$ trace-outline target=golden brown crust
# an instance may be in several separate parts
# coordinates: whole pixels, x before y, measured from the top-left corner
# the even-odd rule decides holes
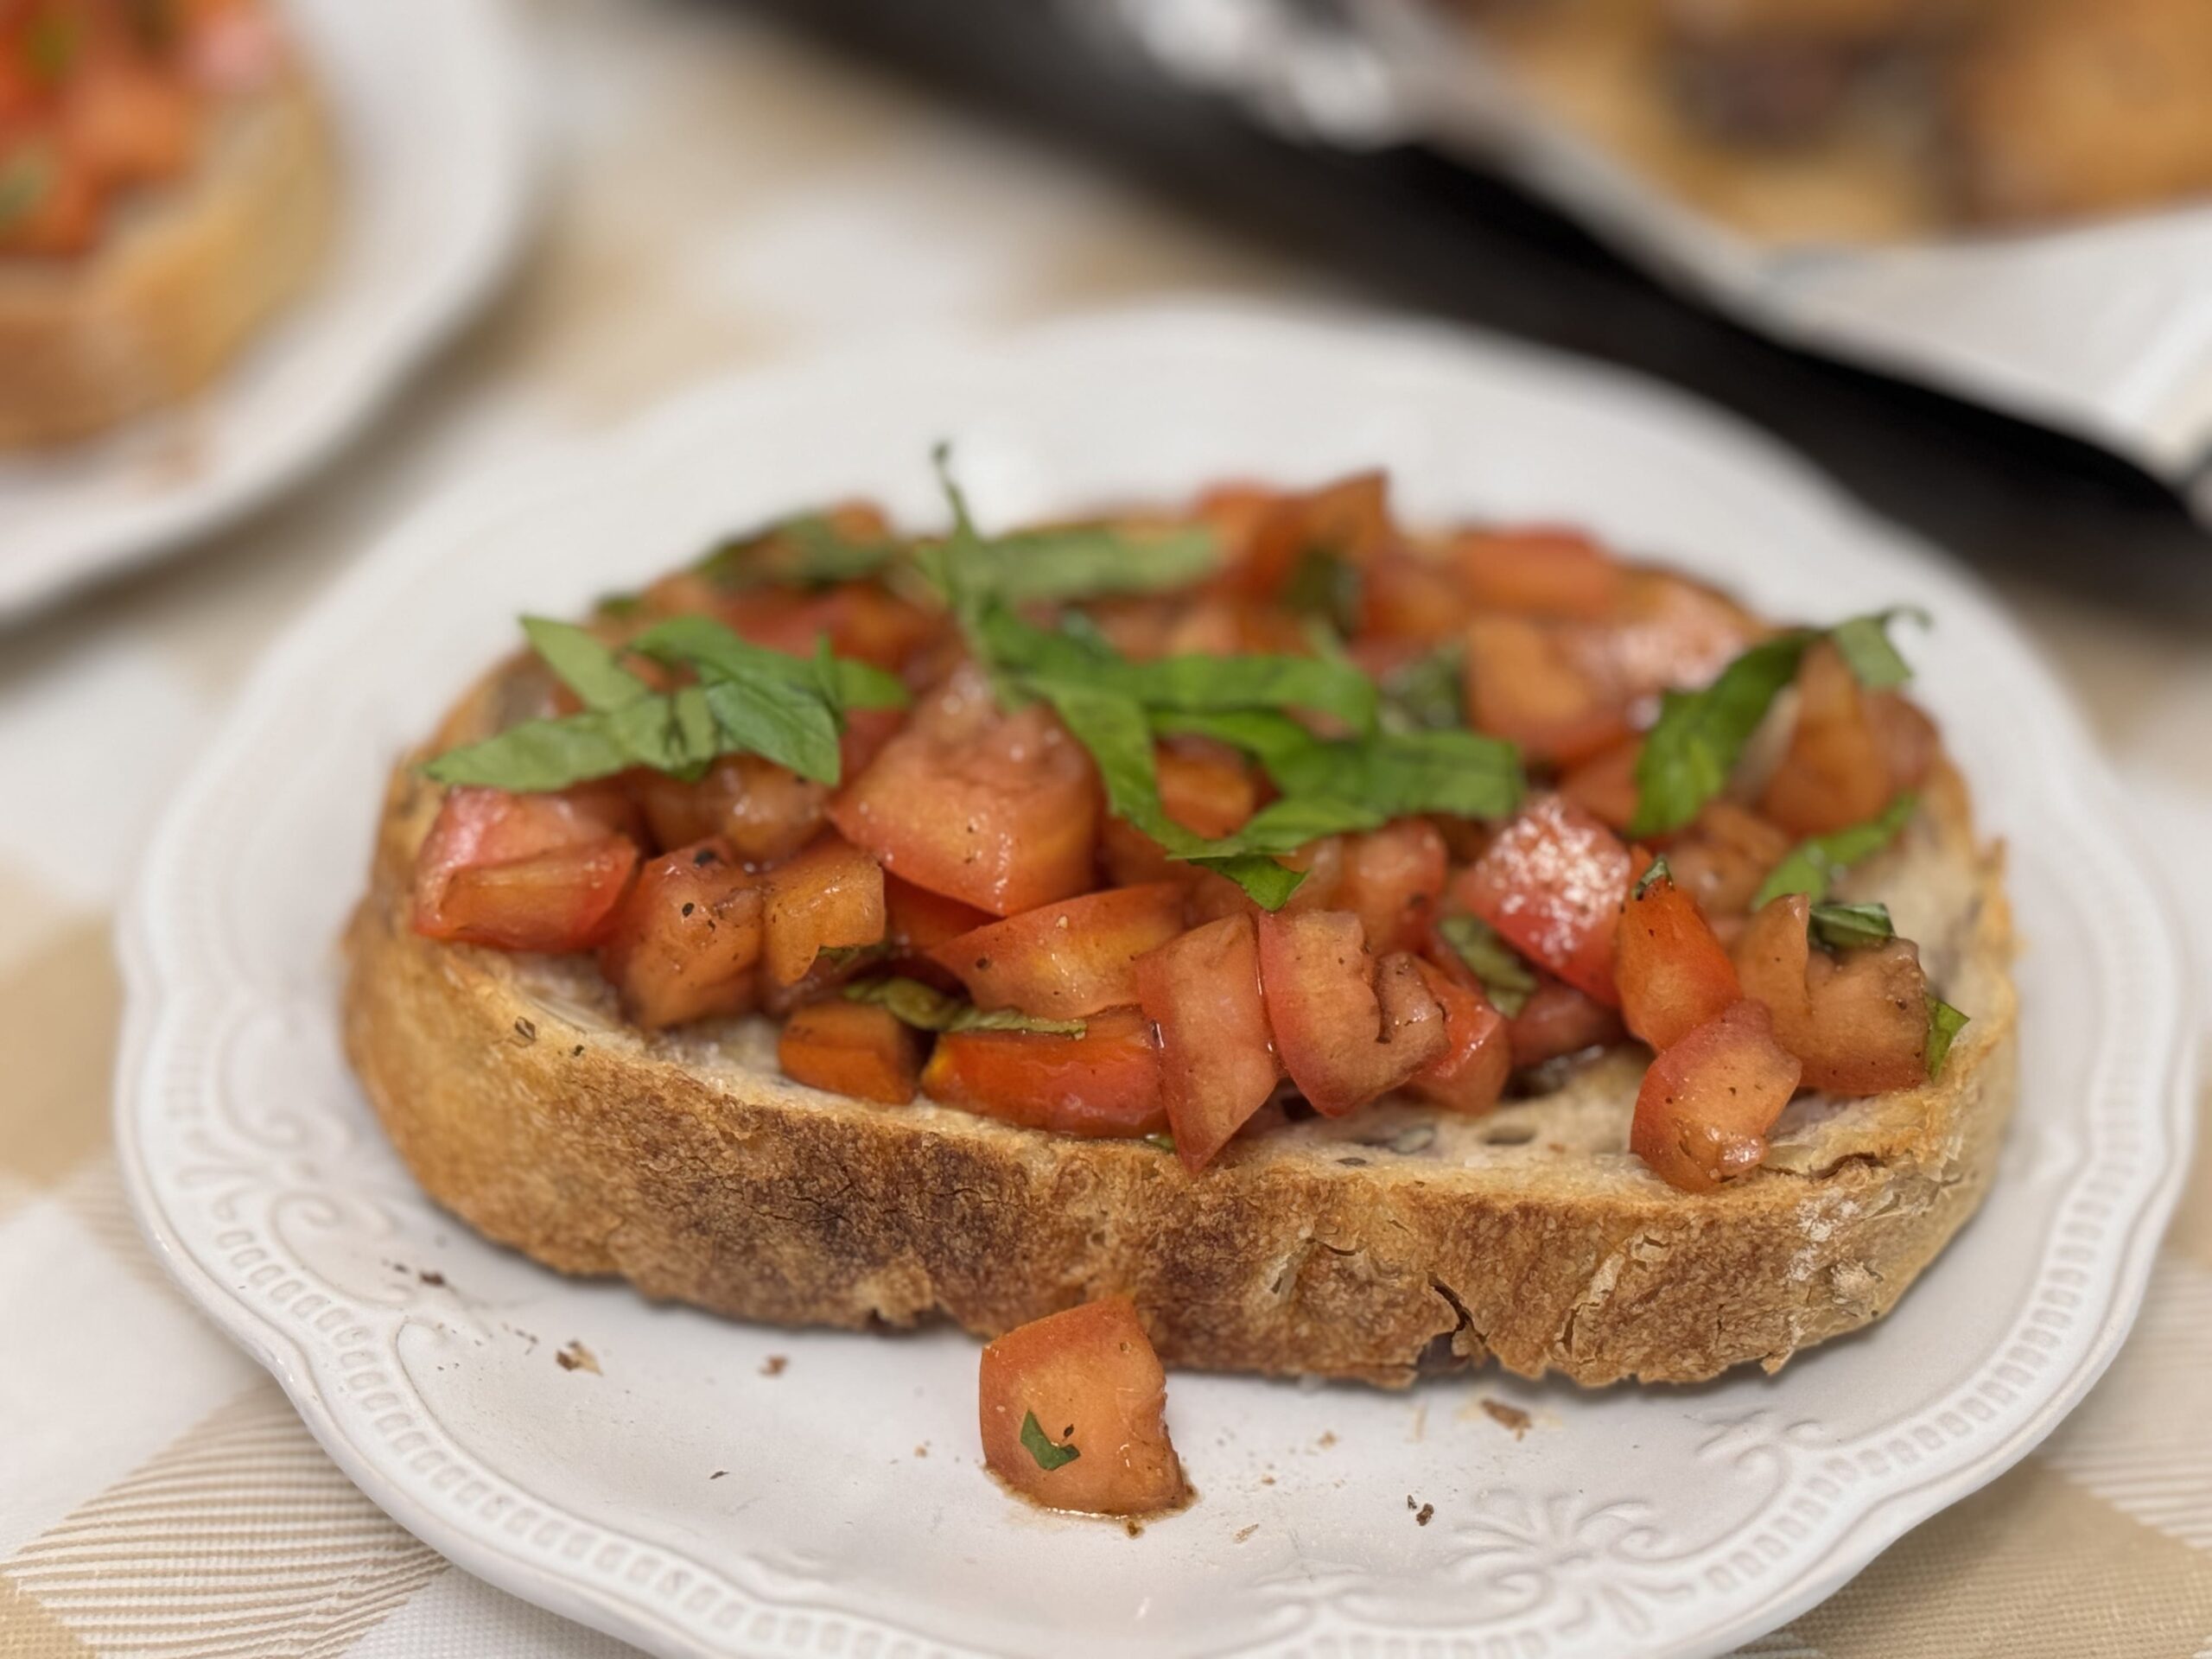
[[[222,110],[204,162],[188,181],[131,205],[99,250],[81,261],[0,259],[0,449],[63,442],[108,429],[132,416],[181,399],[217,375],[267,319],[307,284],[328,241],[334,206],[334,170],[324,119],[310,87],[296,76]]]
[[[1777,1128],[1769,1167],[1709,1195],[1672,1190],[1622,1151],[1635,1071],[1599,1068],[1583,1090],[1471,1120],[1391,1104],[1337,1124],[1297,1123],[1243,1136],[1198,1178],[1147,1143],[1070,1140],[927,1105],[884,1108],[817,1094],[778,1077],[765,1035],[749,1027],[649,1040],[613,1018],[595,976],[566,964],[431,943],[407,927],[410,868],[438,792],[403,766],[388,796],[370,892],[353,922],[344,1019],[351,1058],[397,1147],[429,1193],[486,1233],[565,1272],[626,1276],[644,1293],[749,1319],[797,1324],[903,1325],[940,1314],[986,1336],[1108,1291],[1133,1294],[1169,1365],[1408,1382],[1421,1370],[1496,1359],[1525,1376],[1558,1370],[1584,1382],[1699,1380],[1748,1360],[1767,1364],[1884,1314],[1980,1201],[2014,1091],[2010,925],[1997,855],[1974,849],[1962,787],[1940,778],[1897,859],[1922,865],[1929,960],[1942,988],[1974,1014],[1937,1084],[1871,1102],[1800,1103]]]

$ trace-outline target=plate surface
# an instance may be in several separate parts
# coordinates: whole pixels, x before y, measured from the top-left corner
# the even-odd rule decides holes
[[[320,1440],[369,1495],[435,1547],[512,1592],[667,1654],[1505,1656],[1705,1655],[1777,1624],[1836,1587],[1899,1533],[1993,1477],[2048,1432],[2110,1360],[2132,1317],[2185,1161],[2190,1080],[2181,950],[2076,716],[1991,604],[1946,566],[1858,516],[1762,441],[1678,398],[1618,376],[1453,335],[1364,322],[1192,309],[1095,319],[1000,343],[884,350],[713,388],[620,436],[445,499],[362,563],[268,660],[160,836],[123,932],[130,998],[118,1102],[125,1176],[156,1250],[194,1298],[276,1373]],[[513,637],[518,609],[562,613],[693,555],[718,532],[846,492],[874,493],[911,523],[939,522],[926,452],[944,436],[987,522],[1183,491],[1225,473],[1296,480],[1387,462],[1404,513],[1580,519],[1635,550],[1707,573],[1771,613],[1827,617],[1906,601],[1935,614],[1921,688],[1965,757],[1986,821],[2009,838],[2024,913],[2023,1096],[1993,1197],[1889,1321],[1789,1365],[1694,1389],[1592,1393],[1480,1373],[1392,1394],[1194,1375],[1173,1380],[1170,1419],[1201,1499],[1142,1534],[1018,1507],[976,1467],[974,1342],[944,1330],[887,1337],[749,1327],[560,1278],[479,1240],[421,1197],[384,1141],[340,1057],[334,941],[361,880],[385,766]],[[1481,1408],[1486,1399],[1531,1414],[1519,1437]]]
[[[330,457],[489,292],[518,245],[531,195],[529,128],[519,46],[505,0],[287,0],[284,6],[337,130],[341,199],[334,242],[312,287],[198,397],[79,447],[0,459],[0,622],[8,620],[100,574],[175,548],[259,505]]]

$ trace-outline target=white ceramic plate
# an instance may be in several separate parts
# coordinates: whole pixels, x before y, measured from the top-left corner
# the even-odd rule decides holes
[[[105,573],[171,550],[243,515],[326,461],[363,425],[415,366],[486,296],[517,246],[532,191],[521,49],[505,0],[286,0],[285,11],[304,48],[338,131],[342,198],[336,238],[315,283],[207,390],[188,404],[141,419],[99,441],[50,453],[0,456],[0,622]]]
[[[131,997],[118,1109],[124,1166],[149,1235],[187,1291],[276,1374],[321,1440],[373,1498],[441,1551],[514,1592],[665,1654],[1616,1656],[1709,1654],[1777,1624],[1839,1586],[1888,1541],[2003,1470],[2052,1427],[2110,1360],[2133,1315],[2185,1160],[2190,1092],[2181,953],[2107,777],[2052,682],[1975,588],[1847,507],[1760,440],[1676,397],[1618,377],[1459,335],[1201,309],[1093,320],[998,345],[893,349],[726,385],[681,403],[621,438],[492,480],[430,508],[358,568],[269,660],[160,836],[123,933]],[[559,1277],[478,1240],[420,1196],[381,1137],[340,1055],[333,941],[360,884],[385,766],[513,635],[518,609],[561,613],[691,556],[718,531],[852,490],[875,493],[915,523],[938,519],[926,451],[945,435],[987,519],[1180,493],[1224,473],[1300,480],[1386,461],[1407,513],[1579,518],[1635,549],[1706,571],[1771,611],[1823,617],[1915,601],[1939,618],[1922,685],[1965,757],[1986,819],[2011,838],[2025,935],[2023,1099],[1988,1205],[1888,1322],[1789,1365],[1699,1388],[1588,1393],[1482,1374],[1393,1394],[1195,1375],[1173,1380],[1170,1419],[1201,1499],[1142,1535],[1016,1506],[976,1467],[974,1342],[950,1332],[875,1336],[750,1328]],[[1519,1440],[1479,1408],[1486,1397],[1533,1414]]]

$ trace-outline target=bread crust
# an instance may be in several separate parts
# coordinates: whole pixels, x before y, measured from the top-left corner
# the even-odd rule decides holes
[[[1497,1362],[1526,1376],[1559,1370],[1584,1383],[1699,1381],[1746,1361],[1766,1365],[1885,1314],[1971,1212],[1986,1188],[2014,1091],[2014,1004],[2000,855],[1974,845],[1963,787],[1942,773],[1891,861],[1912,863],[1936,908],[1919,936],[1939,986],[1974,1015],[1936,1084],[1872,1101],[1793,1105],[1765,1168],[1707,1195],[1675,1191],[1622,1150],[1638,1067],[1625,1055],[1569,1091],[1475,1120],[1390,1103],[1337,1123],[1303,1122],[1243,1136],[1199,1176],[1144,1141],[1077,1141],[926,1104],[890,1109],[819,1094],[778,1076],[770,1037],[751,1024],[652,1039],[623,1024],[588,967],[430,942],[408,927],[412,861],[440,794],[407,763],[391,780],[368,893],[350,927],[344,1020],[349,1054],[395,1146],[429,1194],[484,1233],[565,1273],[624,1275],[645,1294],[770,1323],[903,1326],[940,1315],[985,1337],[1102,1294],[1132,1294],[1169,1365],[1406,1384],[1425,1371]]]
[[[128,203],[97,250],[77,261],[0,257],[0,449],[58,444],[101,432],[137,414],[181,400],[219,374],[270,318],[309,283],[329,241],[335,206],[335,174],[326,121],[312,87],[295,71],[262,91],[230,100],[218,111],[201,162],[185,180]]]

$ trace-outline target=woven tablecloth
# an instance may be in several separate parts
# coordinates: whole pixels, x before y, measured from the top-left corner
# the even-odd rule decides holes
[[[185,1304],[149,1259],[126,1211],[109,1141],[110,1076],[120,1003],[110,931],[149,824],[263,645],[350,559],[429,493],[548,440],[603,428],[700,375],[916,324],[1009,324],[1101,302],[1182,291],[1297,296],[1320,280],[848,65],[823,59],[738,15],[639,0],[543,0],[531,10],[554,148],[548,227],[495,313],[327,476],[241,533],[0,639],[0,1657],[135,1654],[426,1659],[619,1655],[629,1649],[512,1599],[450,1566],[385,1518],[323,1457],[271,1381]],[[1841,1594],[1746,1652],[1773,1656],[2173,1659],[2212,1649],[2212,1159],[2201,1154],[2134,1336],[2088,1403],[2018,1469],[1900,1541]],[[2147,819],[2202,938],[2212,922],[2212,645],[2149,620],[2092,616],[2024,590],[2006,595],[2084,702]]]

